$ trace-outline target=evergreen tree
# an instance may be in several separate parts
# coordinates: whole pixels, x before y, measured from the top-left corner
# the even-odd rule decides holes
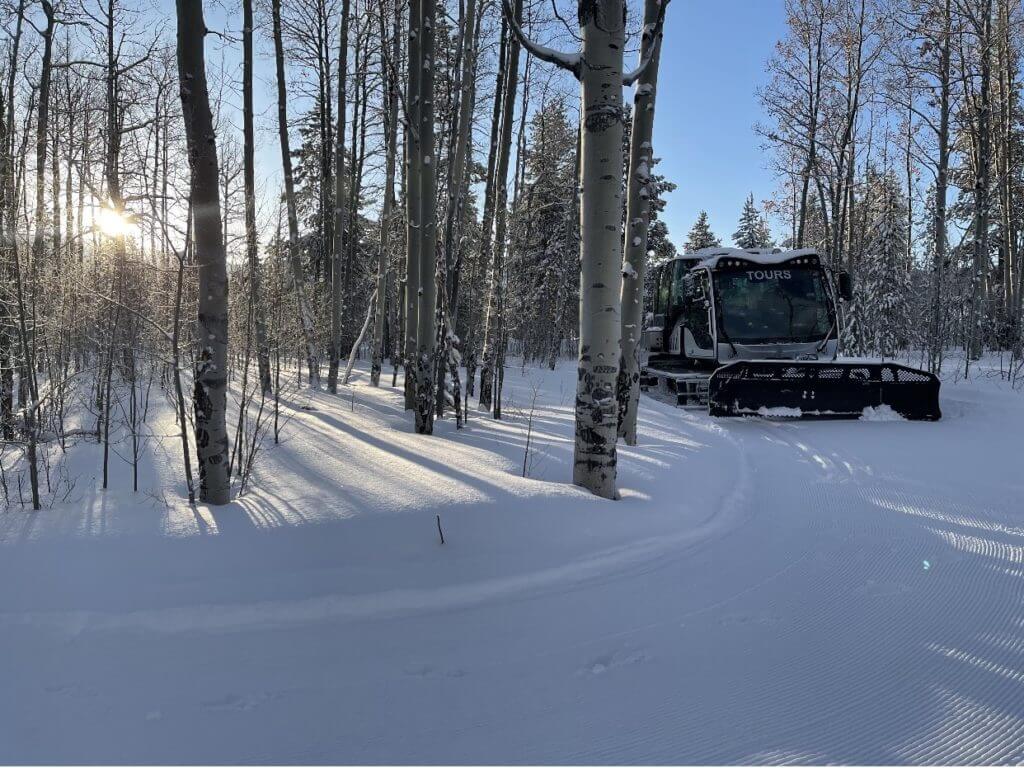
[[[720,239],[711,231],[706,211],[701,210],[695,223],[688,234],[686,242],[684,246],[684,251],[691,252],[710,247],[717,247],[721,245]]]
[[[767,248],[773,246],[771,235],[765,220],[755,205],[752,192],[746,200],[742,211],[737,231],[733,235],[733,240],[737,247],[745,249],[758,248]]]
[[[513,213],[511,233],[512,243],[508,274],[508,316],[522,342],[524,357],[554,364],[564,338],[571,336],[577,323],[579,230],[577,221],[575,156],[577,129],[569,120],[565,103],[561,99],[544,104],[530,119],[530,132],[525,154],[525,182]]]
[[[911,302],[910,289],[912,266],[908,256],[907,201],[898,179],[891,172],[879,173],[868,169],[866,197],[871,208],[871,223],[864,251],[860,258],[855,293],[845,330],[847,348],[851,353],[889,358],[896,356],[910,342]]]

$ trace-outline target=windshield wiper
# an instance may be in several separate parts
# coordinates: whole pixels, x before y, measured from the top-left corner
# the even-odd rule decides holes
[[[824,339],[820,343],[815,351],[819,353],[823,351],[832,335],[833,332],[836,328],[837,322],[834,320],[827,333]]]
[[[723,322],[718,325],[718,329],[722,337],[730,346],[732,350],[734,357],[739,357],[738,351],[735,345],[732,341],[728,334],[725,330],[724,325],[724,317]]]

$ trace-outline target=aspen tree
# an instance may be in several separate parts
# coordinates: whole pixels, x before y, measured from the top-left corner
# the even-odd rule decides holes
[[[421,57],[421,30],[422,0],[409,0],[409,18],[407,47],[406,130],[405,152],[406,252],[403,318],[405,333],[403,341],[405,378],[404,387],[405,408],[410,411],[415,407],[418,369],[416,362],[418,335],[418,305],[421,289],[420,258],[421,175],[420,122],[422,62]]]
[[[501,342],[501,314],[504,303],[504,278],[505,238],[507,215],[507,179],[512,140],[520,48],[519,38],[514,36],[509,41],[506,77],[504,87],[501,128],[497,148],[496,170],[493,183],[495,230],[493,237],[489,231],[484,232],[485,239],[490,241],[489,283],[480,374],[479,405],[480,410],[490,410],[493,406],[495,367]],[[522,16],[522,0],[516,0],[511,22],[518,27]]]
[[[623,49],[625,42],[625,8],[622,0],[580,0],[578,10],[582,47],[580,54],[566,54],[536,45],[526,37],[505,0],[505,12],[517,37],[535,57],[569,70],[580,80],[582,113],[580,230],[581,234],[580,334],[575,419],[574,482],[603,497],[613,499],[618,497],[616,482],[618,412],[616,390],[620,356],[622,237],[622,163],[623,117],[622,86],[634,82],[652,62],[649,56],[634,73],[623,74]]]
[[[420,44],[421,78],[419,86],[419,118],[417,150],[419,170],[419,283],[417,333],[415,426],[418,433],[431,434],[433,430],[434,410],[435,318],[437,291],[436,271],[437,263],[437,201],[434,120],[435,31],[437,0],[420,0],[421,15],[418,22]]]
[[[646,268],[651,195],[650,184],[654,160],[652,145],[662,20],[667,0],[645,0],[644,24],[639,55],[641,61],[650,60],[635,85],[627,189],[627,202],[621,299],[621,359],[618,385],[619,411],[618,435],[629,445],[637,444],[637,413],[639,402],[640,358],[640,340],[642,325],[644,279]]]
[[[226,412],[228,309],[228,287],[225,249],[221,231],[221,212],[218,182],[219,172],[213,120],[208,97],[204,49],[205,26],[201,0],[177,0],[178,39],[177,48],[181,98],[191,172],[190,196],[194,218],[194,252],[198,270],[198,315],[197,330],[199,346],[195,364],[194,381],[195,438],[199,462],[200,500],[213,504],[225,504],[230,498]]]
[[[382,365],[385,315],[387,310],[388,263],[393,212],[395,203],[394,188],[396,169],[398,106],[398,83],[394,73],[387,72],[385,48],[386,33],[384,20],[386,4],[382,4],[379,10],[379,24],[383,75],[387,86],[385,180],[383,206],[381,211],[375,311],[373,331],[373,343],[371,355],[371,385],[379,386]],[[391,61],[397,62],[399,54],[399,40],[400,32],[397,6],[393,12],[392,48]]]
[[[243,0],[243,162],[244,166],[246,251],[249,269],[251,315],[255,330],[258,367],[261,391],[268,394],[271,390],[270,368],[264,316],[258,307],[260,291],[260,269],[258,257],[258,238],[256,230],[253,94],[253,17],[252,0]]]
[[[287,115],[287,88],[285,80],[284,56],[281,21],[281,0],[271,0],[277,83],[277,93],[278,131],[282,162],[288,225],[288,249],[292,280],[303,338],[303,343],[308,371],[308,380],[310,389],[318,389],[320,385],[319,361],[315,343],[312,313],[305,295],[305,277],[299,250],[299,234]]]

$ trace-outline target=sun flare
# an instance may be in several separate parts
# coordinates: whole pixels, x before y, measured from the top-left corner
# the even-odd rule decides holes
[[[102,233],[110,237],[122,237],[131,235],[136,230],[136,226],[130,218],[124,214],[112,208],[107,207],[103,207],[100,211],[97,223]]]

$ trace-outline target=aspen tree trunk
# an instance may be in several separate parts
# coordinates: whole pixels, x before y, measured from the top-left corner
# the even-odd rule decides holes
[[[436,334],[435,318],[437,291],[436,269],[437,265],[437,201],[434,120],[435,27],[437,0],[421,0],[420,41],[420,58],[422,65],[420,85],[419,142],[420,169],[419,173],[420,197],[419,297],[418,302],[417,337],[416,409],[415,422],[417,433],[432,434],[434,417],[434,374]]]
[[[459,67],[456,72],[453,98],[458,105],[457,114],[451,121],[449,144],[450,167],[447,180],[447,198],[444,240],[444,278],[443,293],[439,306],[441,349],[438,354],[436,403],[438,419],[442,416],[445,402],[446,365],[448,371],[457,371],[457,367],[449,364],[456,338],[454,324],[457,320],[459,274],[461,267],[461,250],[459,246],[464,214],[464,204],[468,182],[466,164],[475,98],[475,84],[474,80],[477,26],[476,15],[477,0],[468,0],[464,3],[465,13],[460,20]],[[453,388],[459,386],[453,380]],[[462,414],[457,413],[457,422]]]
[[[630,150],[625,237],[625,265],[622,270],[621,306],[621,368],[618,379],[619,435],[630,446],[637,444],[637,415],[639,400],[640,360],[640,338],[642,330],[643,295],[650,216],[650,179],[653,162],[652,140],[660,47],[661,30],[658,23],[661,12],[661,0],[646,0],[643,33],[639,57],[641,62],[650,59],[635,87]]]
[[[980,359],[983,346],[983,335],[980,327],[984,309],[988,264],[990,133],[991,73],[990,53],[991,43],[991,0],[983,0],[978,11],[980,17],[977,21],[978,42],[980,61],[980,101],[977,108],[977,155],[974,185],[974,233],[969,338],[965,367],[969,369],[971,359]]]
[[[0,246],[3,250],[0,254],[0,278],[8,284],[14,280],[14,267],[16,256],[16,205],[14,155],[15,130],[14,115],[15,86],[18,70],[20,44],[23,26],[25,0],[19,0],[7,74],[6,89],[0,107],[3,117],[0,121]],[[0,377],[0,438],[14,439],[14,372],[16,355],[15,312],[12,299],[6,295],[0,295]]]
[[[218,161],[207,88],[204,49],[205,26],[201,0],[177,0],[177,51],[184,122],[191,170],[191,199],[194,213],[195,255],[198,272],[198,312],[197,333],[199,345],[194,374],[195,436],[199,460],[200,499],[210,504],[224,504],[230,500],[228,468],[228,437],[226,425],[226,390],[228,311],[228,288],[225,247],[221,235],[221,214],[218,183]]]
[[[387,287],[391,224],[394,206],[394,187],[396,167],[398,107],[398,83],[394,74],[389,74],[385,63],[383,74],[388,90],[386,120],[386,147],[384,196],[380,225],[377,283],[371,359],[371,386],[379,386],[382,364],[385,316],[387,311]],[[398,11],[396,7],[393,17],[392,50],[391,56],[392,62],[397,62],[399,55],[399,36]],[[382,56],[386,38],[384,19],[384,5],[379,15]]]
[[[933,229],[934,249],[932,271],[932,290],[930,356],[930,369],[934,374],[940,370],[944,340],[942,330],[942,289],[947,247],[946,214],[946,198],[948,186],[951,68],[951,0],[945,0],[943,7],[939,76],[937,148],[938,156],[936,171]]]
[[[998,0],[997,16],[999,21],[1000,37],[998,47],[1000,53],[999,76],[1001,100],[999,141],[1002,172],[996,172],[999,180],[1002,239],[1004,258],[1002,277],[1006,338],[1013,345],[1019,320],[1016,314],[1016,290],[1015,281],[1018,268],[1017,237],[1013,175],[1016,170],[1014,166],[1014,121],[1017,113],[1016,86],[1014,81],[1015,51],[1013,44],[1009,5],[1009,0]]]
[[[15,150],[15,85],[19,62],[18,58],[25,2],[20,0],[17,11],[17,20],[8,71],[6,101],[7,115],[5,131],[3,184],[4,192],[4,204],[0,210],[0,216],[6,217],[3,242],[5,267],[5,316],[0,321],[6,327],[4,335],[4,356],[8,367],[4,375],[3,393],[5,417],[8,410],[13,420],[13,367],[19,366],[19,405],[23,408],[24,428],[33,510],[41,509],[36,448],[37,444],[37,416],[38,396],[35,372],[32,362],[29,320],[17,238],[19,183],[24,177],[25,145]],[[15,159],[20,153],[22,166],[20,173],[15,169]],[[35,103],[29,98],[28,114],[32,112]],[[24,136],[28,139],[27,117]],[[20,355],[20,360],[16,365],[14,355]],[[13,287],[13,302],[9,296]]]
[[[174,387],[183,457],[183,461],[189,504],[195,504],[195,493],[187,429],[187,421],[181,375],[181,364],[180,337],[183,285],[185,269],[192,246],[192,218],[193,208],[190,200],[188,211],[186,229],[186,240],[183,252],[177,254],[178,261],[172,321],[172,334],[171,343]]]
[[[410,410],[415,409],[418,367],[416,363],[418,332],[418,304],[421,287],[420,264],[421,239],[420,235],[421,155],[419,136],[420,124],[420,91],[422,68],[420,49],[422,37],[420,28],[422,11],[422,0],[409,0],[409,14],[407,64],[408,73],[406,99],[407,106],[405,151],[406,155],[406,266],[404,308],[404,323],[405,327],[404,350],[405,381],[404,385],[405,409]]]
[[[492,242],[489,286],[485,324],[478,404],[481,410],[490,410],[493,405],[494,375],[501,330],[501,311],[503,304],[505,225],[507,218],[507,181],[518,76],[520,41],[513,35],[509,41],[507,68],[507,77],[503,99],[502,118],[494,183],[494,201],[495,232]],[[522,0],[516,0],[514,12],[515,23],[519,25],[522,15]],[[485,232],[484,237],[489,238],[491,233]]]
[[[275,49],[278,107],[278,128],[283,170],[289,236],[288,247],[293,282],[308,371],[309,388],[318,389],[320,385],[319,362],[315,344],[312,314],[305,295],[305,281],[298,239],[298,223],[287,118],[287,92],[284,67],[284,57],[280,9],[282,0],[272,0],[273,33]],[[198,237],[196,245],[198,251]]]
[[[355,31],[355,42],[353,59],[354,71],[350,149],[349,182],[347,208],[346,253],[346,279],[344,293],[346,297],[352,295],[351,280],[354,275],[359,256],[360,232],[359,211],[361,207],[363,174],[367,128],[366,49],[367,40],[362,36],[358,22]],[[354,312],[355,302],[349,301],[346,305],[343,321],[346,331],[343,337],[343,344],[348,347],[354,344],[353,331],[358,320]]]
[[[825,31],[824,4],[819,10],[816,40],[813,46],[809,45],[807,50],[808,80],[808,90],[810,98],[808,119],[809,129],[807,158],[803,169],[796,242],[796,248],[804,248],[804,242],[810,181],[815,172],[817,161],[817,139],[818,115],[821,99],[821,83],[824,67],[822,60],[822,53]]]
[[[320,237],[317,261],[327,283],[332,284],[332,262],[330,254],[333,250],[334,238],[334,211],[331,207],[334,154],[331,133],[333,124],[330,66],[329,11],[326,3],[318,3],[316,7],[317,30],[315,35],[317,51],[318,93],[320,100],[318,119],[320,134],[320,175],[317,224]],[[339,115],[339,124],[343,121]]]
[[[256,340],[256,350],[261,391],[268,394],[271,390],[269,354],[267,343],[265,319],[259,307],[260,283],[260,268],[258,256],[258,238],[256,229],[254,164],[253,70],[253,19],[252,0],[243,0],[243,158],[245,222],[247,256],[249,268],[250,296]],[[159,137],[159,124],[156,132]]]
[[[42,32],[43,46],[36,131],[35,206],[34,236],[32,250],[32,258],[36,269],[43,263],[44,238],[45,228],[44,220],[45,212],[45,172],[47,157],[51,80],[52,47],[54,27],[54,10],[50,0],[41,0],[41,4],[46,20],[46,25]]]
[[[508,337],[505,310],[506,296],[504,274],[505,263],[509,257],[510,245],[506,237],[508,224],[509,207],[503,198],[502,204],[498,211],[495,236],[501,248],[501,291],[497,307],[496,348],[494,354],[492,408],[493,419],[500,420],[502,416],[502,398]],[[526,127],[529,105],[532,60],[528,58],[524,67],[523,84],[523,94],[516,148],[516,161],[513,170],[513,196],[511,209],[516,210],[519,206],[519,196],[525,183]],[[507,193],[507,186],[502,186],[500,191],[504,197]]]
[[[469,396],[474,395],[477,359],[476,330],[478,324],[475,319],[474,301],[479,269],[488,270],[493,241],[492,236],[494,213],[495,181],[503,99],[504,83],[508,76],[508,71],[505,63],[508,50],[508,31],[506,18],[503,16],[497,75],[493,100],[485,190],[485,197],[481,233],[481,252],[471,276],[468,327],[466,348],[468,353],[466,361],[467,377],[466,397],[467,409]]]
[[[335,136],[335,164],[334,221],[331,257],[331,335],[329,360],[328,391],[336,394],[341,350],[342,316],[345,302],[343,291],[342,261],[346,244],[345,211],[345,153],[346,99],[350,0],[343,0],[339,36],[337,115],[338,123]]]
[[[458,76],[459,111],[451,171],[449,175],[449,201],[447,213],[445,239],[446,266],[448,266],[448,281],[449,313],[452,323],[457,322],[458,296],[458,280],[462,259],[461,239],[465,213],[465,200],[468,192],[467,157],[469,151],[475,103],[476,86],[475,79],[479,25],[477,19],[477,0],[466,0],[466,12],[462,33],[462,69]]]
[[[623,0],[579,0],[579,17],[583,43],[583,66],[581,71],[583,128],[581,180],[581,250],[580,331],[573,482],[604,498],[617,499],[616,474],[617,401],[615,397],[620,353],[620,271],[622,262],[621,209],[623,111],[622,107],[624,27]]]

